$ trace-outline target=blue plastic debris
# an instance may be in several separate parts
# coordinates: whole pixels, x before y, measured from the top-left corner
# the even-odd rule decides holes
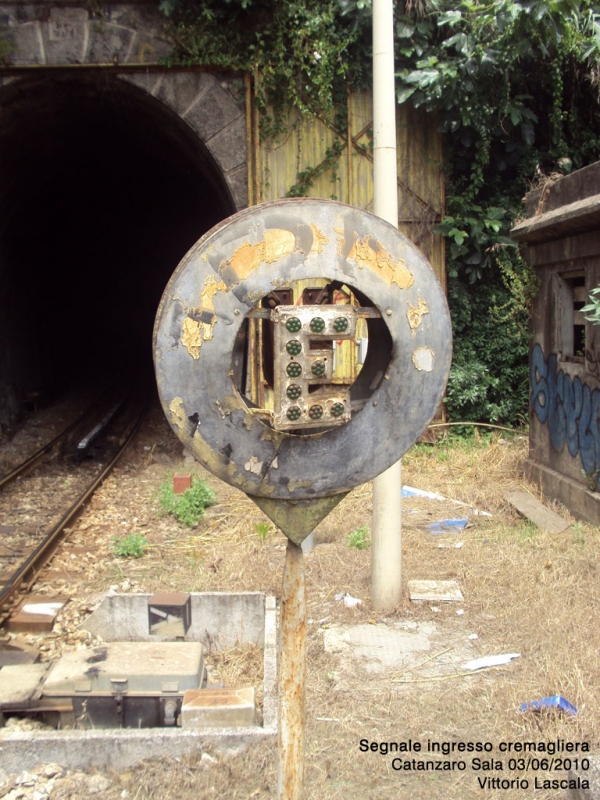
[[[461,529],[464,529],[468,523],[468,518],[461,518],[459,519],[446,519],[434,522],[427,526],[430,533],[435,534],[439,534],[450,531],[450,532]]]
[[[560,695],[556,695],[523,704],[517,709],[522,712],[529,711],[538,711],[544,708],[556,708],[570,715],[575,716],[578,712],[577,708]]]

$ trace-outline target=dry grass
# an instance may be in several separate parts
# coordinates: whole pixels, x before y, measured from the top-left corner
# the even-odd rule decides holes
[[[576,522],[564,535],[546,535],[518,517],[504,499],[505,492],[524,487],[520,467],[528,445],[524,437],[507,440],[496,434],[466,443],[455,440],[414,448],[403,460],[403,483],[441,494],[466,505],[411,499],[404,502],[403,559],[404,583],[413,578],[458,580],[464,596],[464,615],[458,618],[454,604],[411,604],[405,587],[402,602],[393,614],[375,614],[370,607],[370,550],[354,550],[347,545],[348,533],[371,522],[371,491],[368,485],[354,490],[315,531],[316,548],[305,558],[309,617],[306,722],[305,797],[318,800],[394,798],[562,798],[560,791],[532,790],[534,774],[506,772],[500,773],[405,773],[392,770],[390,756],[360,752],[359,739],[374,741],[491,741],[496,748],[501,741],[586,741],[598,752],[600,709],[600,629],[596,617],[600,594],[598,575],[600,563],[599,530]],[[96,541],[106,559],[87,583],[93,592],[125,583],[130,591],[260,590],[279,595],[285,555],[285,538],[273,529],[261,542],[254,525],[267,519],[245,496],[206,475],[209,484],[217,491],[218,501],[196,530],[185,529],[159,512],[156,496],[159,485],[175,468],[190,468],[181,462],[181,450],[158,412],[150,419],[134,448],[93,501],[72,535],[75,543]],[[107,798],[229,798],[276,798],[276,743],[266,743],[227,758],[215,753],[216,763],[194,757],[145,763],[116,777]],[[389,627],[401,621],[434,624],[439,632],[434,649],[409,669],[373,675],[358,661],[344,672],[338,655],[323,651],[323,629],[329,625],[384,622]],[[476,656],[518,651],[521,657],[504,667],[477,674],[456,674],[457,642],[467,642],[469,632],[479,637],[468,645]],[[260,652],[216,655],[211,666],[227,684],[259,681]],[[142,531],[152,543],[149,554],[136,561],[115,560],[110,551],[111,534]],[[580,709],[575,719],[552,711],[543,715],[516,713],[521,702],[559,693]],[[478,788],[477,777],[529,777],[530,789],[498,792]],[[432,535],[426,528],[431,521],[468,516],[469,527],[457,534]],[[342,591],[364,600],[358,609],[346,609],[333,598]],[[152,462],[150,447],[164,463]],[[474,515],[473,508],[489,512],[492,516]]]

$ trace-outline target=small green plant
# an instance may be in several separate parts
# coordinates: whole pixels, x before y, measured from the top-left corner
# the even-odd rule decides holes
[[[171,514],[180,522],[189,527],[196,527],[204,514],[205,508],[216,503],[216,493],[208,487],[204,480],[192,480],[191,488],[179,494],[174,493],[172,477],[162,485],[160,491],[160,504],[165,511]]]
[[[589,471],[581,470],[582,475],[586,481],[589,491],[594,492],[598,491],[598,487],[600,471],[596,469]]]
[[[368,539],[369,530],[368,526],[362,526],[348,534],[348,546],[358,550],[362,550],[367,548],[371,545]]]
[[[263,544],[269,532],[270,528],[270,524],[266,522],[256,522],[255,525],[255,530],[261,541]]]
[[[576,524],[572,526],[575,542],[579,545],[585,545],[585,530],[581,524]]]
[[[113,555],[126,558],[138,558],[144,555],[146,548],[149,544],[147,539],[143,534],[137,533],[133,533],[123,536],[113,536]]]

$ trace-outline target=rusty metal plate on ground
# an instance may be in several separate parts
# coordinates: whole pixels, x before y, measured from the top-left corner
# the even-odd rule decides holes
[[[367,212],[337,202],[302,198],[276,201],[245,210],[216,226],[194,245],[176,269],[162,297],[155,324],[154,355],[159,394],[167,418],[184,445],[213,473],[250,495],[263,499],[302,501],[339,494],[373,478],[393,464],[421,435],[442,399],[451,362],[451,327],[445,296],[427,260],[413,244],[394,227]],[[325,362],[328,390],[280,372],[289,366],[273,327],[290,318],[294,283],[304,285],[303,296],[313,305],[323,304],[324,331],[313,329],[315,354]],[[331,309],[336,294],[351,298],[366,327],[366,359],[356,367],[351,383],[336,376],[325,356],[334,358],[334,346],[342,348],[347,328],[340,330],[339,343],[325,344],[326,330],[341,316],[353,327],[355,311]],[[264,398],[278,393],[292,399],[294,393],[316,391],[316,401],[296,403],[301,412],[313,410],[309,425],[287,426],[290,403],[261,407],[253,393],[258,383]],[[297,315],[303,326],[319,315],[314,310]],[[323,428],[315,419],[318,404],[323,410]]]

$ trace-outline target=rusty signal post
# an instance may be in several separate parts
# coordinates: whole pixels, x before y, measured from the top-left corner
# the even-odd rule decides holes
[[[155,371],[163,410],[179,438],[201,463],[220,478],[247,493],[288,538],[281,599],[278,792],[281,800],[299,800],[302,792],[306,634],[306,609],[302,542],[352,488],[370,480],[395,463],[422,434],[443,397],[451,360],[451,330],[446,298],[426,258],[396,228],[369,213],[338,202],[300,198],[272,202],[240,212],[215,227],[196,243],[178,266],[164,292],[157,315],[154,336]]]

